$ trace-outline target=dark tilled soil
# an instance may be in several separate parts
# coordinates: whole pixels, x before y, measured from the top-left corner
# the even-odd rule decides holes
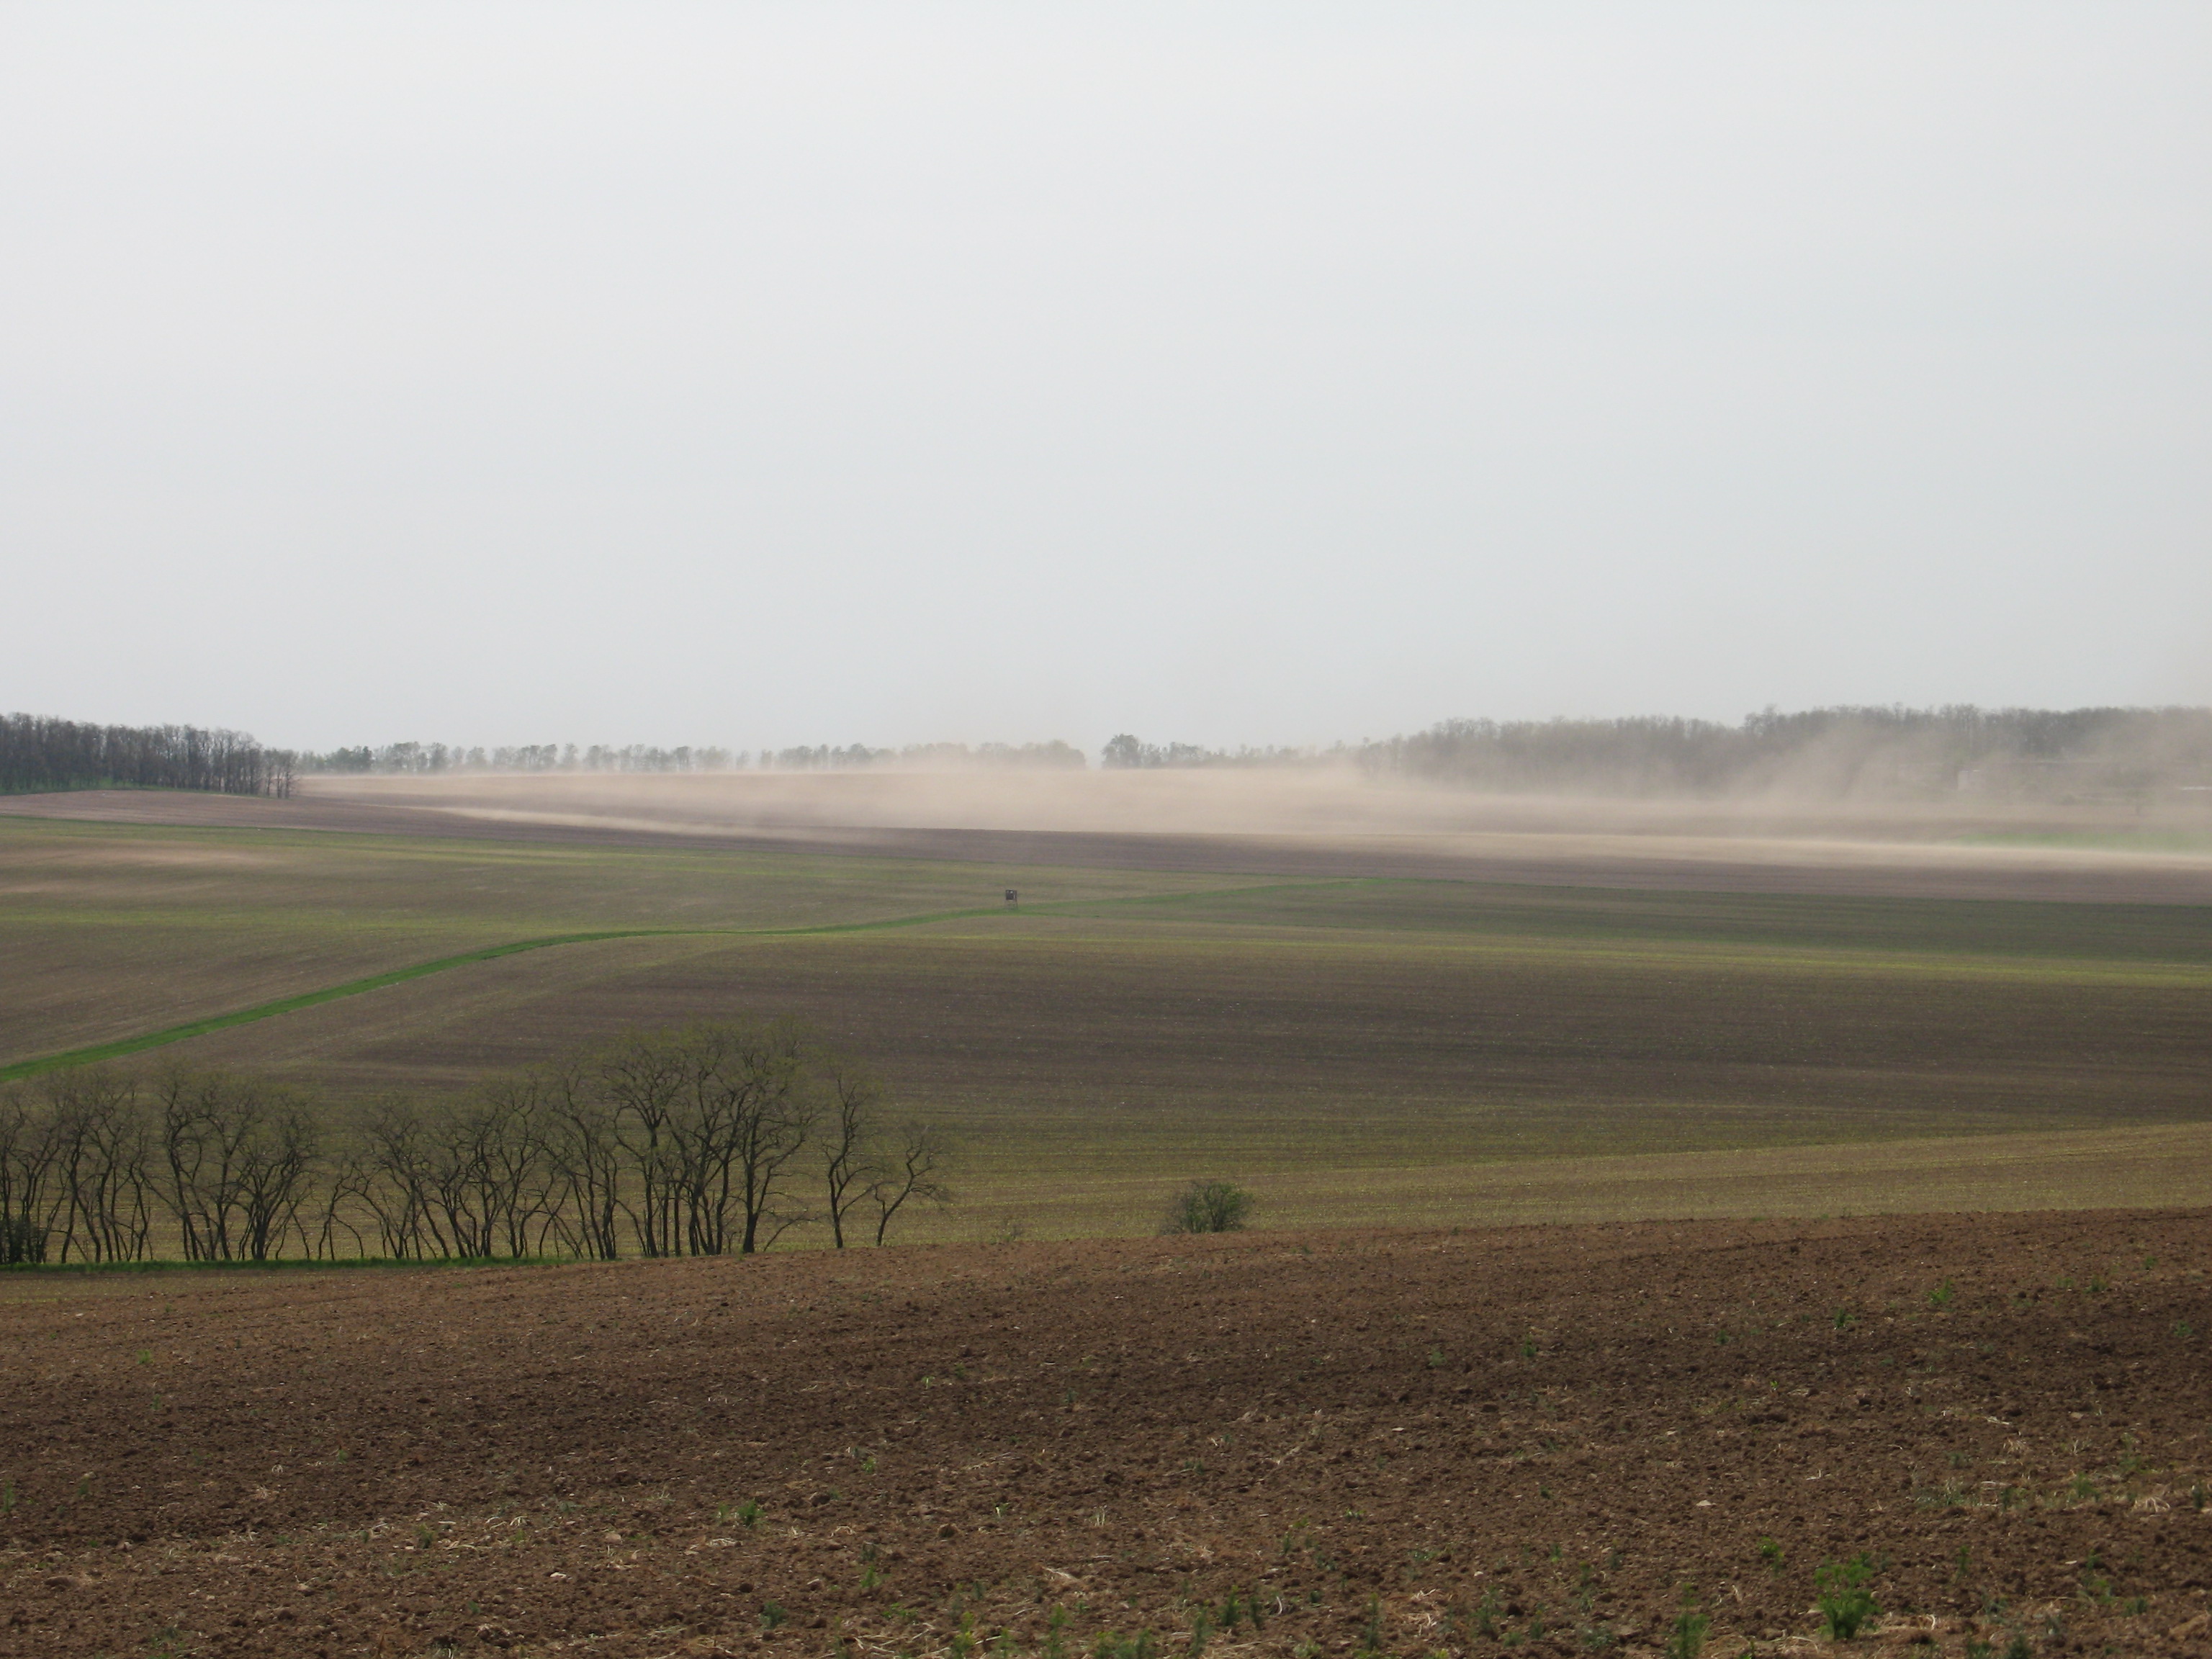
[[[1822,1565],[1857,1562],[1876,1606],[1858,1642],[1893,1654],[2212,1653],[2212,1214],[2190,1212],[1626,1226],[925,1249],[545,1269],[0,1278],[0,1655],[419,1655],[429,1653],[1091,1655],[1114,1632],[1120,1652],[1436,1655],[1685,1651],[1679,1620],[1709,1620],[1708,1656],[1819,1647]]]

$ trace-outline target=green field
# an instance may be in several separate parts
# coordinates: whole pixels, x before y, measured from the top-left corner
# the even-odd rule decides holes
[[[938,1226],[974,1235],[1010,1213],[1041,1232],[1139,1229],[1180,1176],[1220,1171],[1253,1183],[1280,1219],[1447,1219],[1517,1161],[1759,1152],[1805,1176],[1804,1149],[1889,1146],[1942,1136],[1953,1164],[1990,1137],[2027,1137],[2078,1167],[2080,1131],[2193,1133],[2212,1119],[2212,920],[2203,908],[1789,896],[1049,868],[815,855],[0,820],[0,1066],[139,1036],[495,946],[582,933],[631,933],[491,957],[172,1043],[132,1061],[246,1067],[313,1085],[337,1110],[382,1092],[451,1090],[631,1027],[740,1013],[798,1013],[878,1066],[906,1105],[954,1127],[966,1142],[965,1205]],[[1911,1159],[1835,1153],[1838,1170],[1881,1166],[1910,1188]],[[1679,1182],[1666,1188],[1673,1212],[1698,1208]],[[1822,1202],[1817,1180],[1790,1204]]]

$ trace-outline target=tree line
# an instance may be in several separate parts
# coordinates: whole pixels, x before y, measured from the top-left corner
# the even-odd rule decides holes
[[[562,772],[679,773],[727,771],[750,764],[750,755],[717,747],[625,745],[528,744],[489,748],[410,741],[377,746],[362,745],[301,756],[300,769],[312,774],[419,775],[454,772],[534,773]]]
[[[300,769],[300,757],[291,751],[265,748],[248,735],[224,729],[176,726],[149,727],[105,726],[18,713],[0,715],[0,793],[100,787],[162,787],[251,795],[289,795]]]
[[[1103,746],[1101,765],[1114,769],[1351,764],[1371,775],[1412,777],[1495,793],[1537,792],[1614,796],[1723,796],[1783,789],[1830,795],[1950,793],[2136,797],[2183,789],[2212,794],[2212,708],[1984,709],[1962,705],[1929,709],[1847,707],[1752,714],[1738,724],[1665,716],[1540,720],[1449,720],[1411,735],[1326,748],[1218,750],[1187,743],[1155,744],[1121,732]]]
[[[1823,795],[1974,793],[2057,796],[2139,795],[2212,785],[2212,709],[2200,708],[2041,709],[1954,706],[1935,708],[1837,707],[1787,714],[1767,710],[1735,725],[1668,717],[1515,722],[1460,720],[1359,749],[1364,768],[1493,790],[1544,790],[1623,795],[1723,795],[1788,789]]]
[[[138,1261],[171,1255],[190,1261],[714,1255],[761,1252],[798,1229],[826,1230],[830,1243],[885,1243],[896,1222],[915,1206],[950,1203],[948,1139],[928,1123],[895,1118],[881,1080],[795,1023],[732,1021],[636,1033],[437,1101],[389,1097],[338,1118],[301,1090],[260,1078],[177,1067],[148,1077],[104,1067],[64,1071],[0,1097],[0,1263]]]
[[[1103,769],[1140,769],[1233,767],[1244,768],[1304,764],[1318,760],[1340,759],[1349,752],[1340,744],[1330,750],[1242,746],[1233,750],[1217,750],[1188,743],[1150,744],[1130,733],[1118,733],[1102,747],[1100,763]]]
[[[308,773],[412,775],[462,772],[521,773],[690,773],[757,769],[794,771],[838,770],[890,764],[941,768],[1085,768],[1083,751],[1060,740],[1019,744],[938,743],[880,748],[858,743],[843,745],[799,745],[757,752],[710,746],[533,744],[486,748],[410,741],[377,746],[360,745],[299,756],[299,769]]]
[[[2212,708],[1984,709],[1965,705],[1929,709],[1847,707],[1752,714],[1737,725],[1668,716],[1511,721],[1455,718],[1413,734],[1328,747],[1217,749],[1184,742],[1155,744],[1123,732],[1104,744],[1098,762],[1106,769],[1336,765],[1489,791],[1632,796],[1722,796],[1785,788],[1827,795],[1956,792],[2051,796],[2141,796],[2181,789],[2212,793]],[[876,767],[1083,769],[1087,757],[1067,743],[801,745],[754,753],[711,746],[530,744],[486,749],[413,741],[305,753],[263,747],[248,735],[221,729],[104,726],[21,714],[0,716],[0,793],[104,787],[155,787],[287,796],[302,774],[669,773],[838,770]]]

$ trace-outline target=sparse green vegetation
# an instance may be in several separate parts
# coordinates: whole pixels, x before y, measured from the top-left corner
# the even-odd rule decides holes
[[[1880,1615],[1880,1608],[1867,1584],[1880,1571],[1871,1556],[1862,1553],[1842,1562],[1824,1561],[1814,1571],[1819,1591],[1816,1601],[1821,1621],[1821,1633],[1832,1640],[1852,1641],[1865,1626]]]
[[[1251,1194],[1231,1182],[1218,1179],[1194,1180],[1172,1201],[1159,1230],[1163,1235],[1222,1233],[1243,1231],[1255,1205]]]
[[[1703,1653],[1711,1621],[1709,1616],[1702,1613],[1686,1609],[1677,1616],[1665,1646],[1667,1659],[1698,1659]]]

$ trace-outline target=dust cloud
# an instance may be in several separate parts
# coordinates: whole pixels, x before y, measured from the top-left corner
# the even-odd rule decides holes
[[[1348,765],[1297,768],[1006,772],[869,769],[842,772],[309,778],[301,805],[451,826],[520,833],[565,831],[594,840],[691,836],[1031,863],[1082,862],[1613,884],[2212,902],[2212,796],[2181,797],[2164,804],[1994,801],[1969,795],[1911,801],[1838,800],[1780,791],[1738,800],[1614,799],[1484,793],[1364,774]]]

